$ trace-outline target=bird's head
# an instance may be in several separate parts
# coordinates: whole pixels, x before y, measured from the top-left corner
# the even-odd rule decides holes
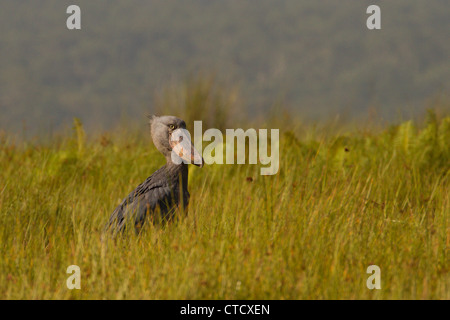
[[[186,163],[191,163],[200,167],[203,167],[204,161],[199,152],[194,147],[191,141],[189,133],[186,129],[186,125],[185,121],[174,116],[159,116],[153,115],[149,116],[150,122],[152,140],[158,150],[169,160],[176,163],[177,159]]]

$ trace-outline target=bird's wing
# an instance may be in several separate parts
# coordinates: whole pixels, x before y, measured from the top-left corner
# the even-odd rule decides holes
[[[159,206],[162,211],[167,210],[169,204],[172,198],[172,190],[165,179],[161,179],[157,171],[149,177],[127,196],[116,208],[109,219],[108,228],[113,225],[120,230],[124,227],[128,219],[131,218],[137,223],[142,222],[145,218],[147,212],[152,212]]]

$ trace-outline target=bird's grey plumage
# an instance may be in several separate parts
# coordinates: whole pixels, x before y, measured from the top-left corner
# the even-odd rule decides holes
[[[178,128],[185,129],[186,125],[184,121],[172,116],[161,116],[163,117],[152,116],[150,119],[152,139],[156,147],[166,158],[166,164],[155,172],[142,183],[125,198],[113,212],[109,220],[108,227],[118,231],[123,230],[128,223],[141,227],[149,216],[154,219],[166,221],[172,219],[177,207],[181,206],[186,207],[189,203],[188,180],[188,169],[186,163],[176,164],[172,161],[171,156],[172,148],[170,140],[171,133]],[[193,152],[196,150],[192,148]],[[203,158],[201,164],[203,164]]]

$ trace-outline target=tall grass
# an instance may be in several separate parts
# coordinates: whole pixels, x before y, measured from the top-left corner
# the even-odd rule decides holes
[[[450,299],[450,286],[448,247],[450,239],[449,217],[450,209],[450,118],[438,118],[431,112],[424,124],[405,122],[378,132],[367,130],[327,135],[325,129],[305,128],[302,134],[285,130],[281,136],[280,172],[273,176],[259,176],[259,165],[210,165],[201,169],[191,166],[189,180],[191,198],[188,216],[163,227],[148,224],[139,237],[132,232],[116,239],[103,237],[102,229],[114,208],[125,195],[163,164],[164,160],[151,144],[149,138],[117,131],[95,138],[85,137],[81,123],[76,122],[73,136],[62,136],[45,144],[11,143],[5,134],[0,141],[0,298],[5,299],[345,299]],[[75,264],[81,267],[81,290],[67,290],[67,266]],[[381,290],[368,290],[366,268],[373,263],[381,268]]]

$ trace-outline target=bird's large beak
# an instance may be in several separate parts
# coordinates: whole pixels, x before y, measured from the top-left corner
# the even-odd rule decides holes
[[[204,166],[204,161],[202,157],[198,151],[194,147],[189,137],[189,132],[184,129],[177,129],[170,135],[169,140],[172,151],[174,153],[179,157],[186,163],[193,164],[200,167],[200,168]]]

